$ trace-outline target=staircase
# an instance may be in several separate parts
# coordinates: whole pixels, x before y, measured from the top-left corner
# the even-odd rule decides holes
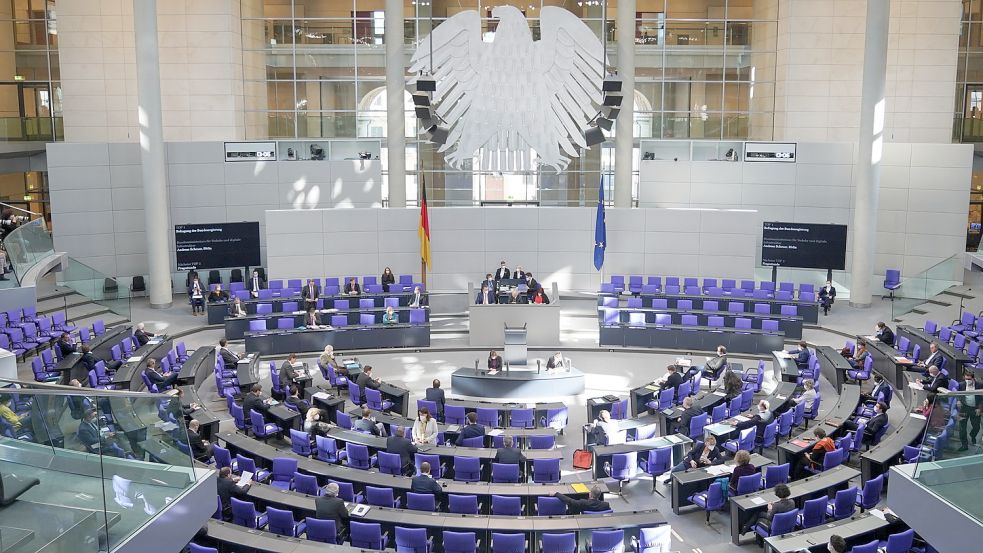
[[[93,322],[98,319],[102,319],[108,327],[127,322],[127,319],[110,311],[107,307],[98,304],[86,297],[69,288],[56,286],[53,290],[43,293],[39,290],[37,302],[37,309],[40,316],[50,316],[53,312],[66,311],[67,318],[74,326],[91,328]]]

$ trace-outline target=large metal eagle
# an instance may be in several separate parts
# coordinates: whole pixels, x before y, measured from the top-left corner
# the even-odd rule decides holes
[[[538,155],[538,163],[561,172],[586,144],[583,129],[595,115],[602,100],[603,48],[601,41],[576,15],[559,7],[542,7],[540,20],[540,40],[535,42],[524,15],[514,6],[497,6],[492,11],[492,16],[500,21],[490,43],[482,40],[480,15],[475,11],[461,12],[444,21],[420,42],[410,64],[410,71],[420,75],[431,71],[438,84],[433,99],[436,114],[449,125],[449,137],[438,151],[447,152],[446,161],[453,167],[460,168],[480,152],[481,169],[501,171],[533,169],[534,161],[528,158],[530,148]]]

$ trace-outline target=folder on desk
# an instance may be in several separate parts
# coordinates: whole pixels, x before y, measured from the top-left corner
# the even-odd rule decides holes
[[[570,485],[574,492],[579,493],[589,493],[589,487],[582,483],[574,483]]]
[[[794,439],[796,440],[791,440],[791,443],[797,446],[802,447],[808,447],[810,444],[810,442],[803,439]]]
[[[452,424],[446,426],[445,431],[445,432],[456,433],[460,431],[460,425]]]
[[[896,363],[903,364],[914,364],[911,360],[906,357],[902,356],[896,356],[895,359]]]
[[[370,505],[358,504],[348,504],[347,507],[349,507],[349,513],[351,516],[360,517],[364,516],[370,509]]]
[[[661,387],[656,385],[655,385],[650,384],[645,386],[645,389],[655,392],[661,391]]]
[[[127,360],[128,363],[137,362],[138,362],[143,358],[140,356],[132,356],[134,357],[129,357]]]

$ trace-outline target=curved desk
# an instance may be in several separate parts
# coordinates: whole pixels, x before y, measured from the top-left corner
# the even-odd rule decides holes
[[[950,344],[939,340],[936,336],[929,334],[922,329],[907,325],[897,325],[896,338],[907,337],[912,345],[920,345],[923,356],[928,356],[930,342],[935,342],[946,360],[946,368],[949,372],[949,378],[961,379],[965,365],[973,361],[965,352],[956,348]]]
[[[751,319],[753,328],[760,329],[763,320],[774,320],[778,322],[779,330],[785,333],[787,338],[800,339],[802,335],[803,323],[802,317],[780,315],[712,310],[699,310],[648,308],[607,308],[601,307],[599,311],[604,323],[615,322],[626,323],[630,322],[630,313],[645,313],[645,323],[653,324],[657,323],[656,315],[669,315],[671,324],[681,325],[683,315],[696,315],[698,326],[708,326],[710,317],[721,317],[725,328],[734,328],[736,318],[742,318]],[[617,315],[611,312],[618,311]]]
[[[780,315],[782,305],[793,305],[797,307],[798,316],[802,317],[805,323],[818,323],[818,317],[819,305],[817,301],[787,300],[779,300],[772,298],[757,298],[744,296],[724,295],[717,296],[680,294],[636,294],[643,299],[643,305],[652,306],[652,300],[659,298],[666,299],[670,308],[677,308],[678,300],[691,300],[693,309],[703,310],[704,301],[715,301],[719,304],[725,302],[742,302],[744,312],[753,311],[753,304],[768,304],[772,315]],[[621,297],[620,295],[611,293],[598,293],[598,305],[601,306],[604,297]]]
[[[275,553],[366,553],[366,550],[348,545],[329,544],[312,541],[302,538],[292,538],[260,530],[253,529],[213,519],[209,519],[205,528],[206,534],[212,540],[232,546],[237,550],[251,550]],[[390,553],[395,550],[390,548],[383,551]]]
[[[251,332],[249,327],[251,321],[265,320],[268,331],[274,331],[278,329],[279,320],[288,319],[292,320],[291,329],[304,328],[306,312],[302,311],[266,314],[253,314],[242,317],[225,317],[224,322],[226,338],[233,340],[242,339]],[[386,310],[384,306],[362,309],[352,309],[341,311],[334,311],[322,310],[318,312],[324,326],[330,324],[332,316],[345,316],[345,326],[363,327],[368,325],[362,325],[360,315],[365,314],[371,314],[375,323],[381,326],[382,316]],[[410,323],[410,312],[416,308],[401,307],[394,310],[400,324],[405,325]],[[424,312],[424,320],[429,322],[430,312],[429,308],[421,308]],[[338,328],[342,328],[342,325],[334,324]]]
[[[333,345],[336,350],[419,347],[430,347],[430,325],[411,325],[400,324],[387,326],[373,325],[333,328],[280,330],[245,334],[245,349],[249,352],[256,352],[267,355],[282,355],[298,352],[321,352],[326,345]]]
[[[843,425],[854,413],[860,400],[860,386],[855,384],[845,384],[839,396],[838,402],[822,421],[815,421],[817,426],[822,426],[831,438],[839,432]],[[816,426],[811,429],[807,428],[796,437],[778,445],[778,464],[791,463],[793,469],[798,460],[807,450],[815,445],[813,441],[813,432]]]
[[[541,372],[535,370],[521,369],[502,371],[492,376],[485,371],[476,372],[473,368],[459,368],[451,375],[451,388],[453,392],[469,396],[526,399],[540,397],[573,396],[583,393],[585,388],[583,373],[575,368],[553,374],[547,374],[544,367]]]
[[[851,517],[837,521],[829,522],[804,530],[799,530],[778,536],[766,538],[765,553],[798,553],[802,551],[815,551],[824,553],[828,552],[827,545],[832,535],[838,535],[842,537],[851,545],[856,545],[872,539],[871,534],[881,535],[890,533],[889,528],[893,525],[882,518],[868,513],[858,513]]]
[[[706,491],[711,483],[723,475],[712,474],[705,468],[689,469],[682,472],[671,472],[671,503],[673,512],[678,515],[683,507],[692,505],[688,498],[698,492]],[[754,467],[759,469],[766,466],[773,465],[774,461],[756,453],[752,453],[750,462]],[[721,464],[732,467],[736,464],[732,459]]]
[[[181,366],[178,377],[177,382],[182,385],[191,385],[196,389],[214,374],[215,356],[215,346],[204,346],[196,349],[191,353],[189,357]]]
[[[105,361],[111,359],[111,348],[125,337],[130,336],[132,327],[128,325],[121,325],[106,330],[102,335],[93,337],[88,343],[94,356],[98,359]],[[77,379],[87,386],[87,372],[80,363],[82,353],[73,353],[58,361],[51,371],[60,373],[59,385],[68,385],[71,379]]]
[[[861,455],[860,460],[861,473],[863,482],[887,472],[890,466],[896,463],[900,458],[906,445],[911,445],[921,438],[928,423],[927,418],[911,411],[920,404],[927,394],[924,390],[916,390],[910,387],[910,383],[917,381],[919,374],[907,372],[903,375],[907,384],[902,390],[895,392],[895,400],[900,399],[904,405],[905,413],[904,418],[896,424],[891,422],[892,431],[885,435],[878,444],[872,447]]]
[[[604,472],[604,462],[609,462],[614,455],[625,453],[632,453],[641,454],[656,449],[671,448],[671,464],[675,465],[682,460],[684,446],[692,444],[693,440],[683,434],[675,434],[667,436],[663,436],[609,445],[596,445],[593,449],[593,474],[595,479],[603,478],[607,476]]]
[[[327,309],[336,309],[336,302],[348,300],[351,307],[352,303],[357,307],[349,309],[356,312],[360,299],[373,299],[373,308],[384,308],[384,298],[397,298],[400,307],[407,307],[411,301],[412,293],[392,293],[372,294],[364,293],[360,295],[350,295],[342,294],[329,296],[323,295],[317,300],[318,310]],[[280,297],[266,299],[250,298],[241,302],[248,314],[255,314],[257,304],[271,304],[273,308],[273,314],[283,313],[282,303],[287,302],[297,302],[301,308],[305,302],[299,294],[294,296]],[[230,301],[223,301],[219,302],[208,302],[207,307],[207,314],[208,324],[222,324],[229,311]],[[428,294],[423,292],[422,297],[427,298]]]
[[[521,447],[522,441],[532,436],[556,436],[558,432],[553,427],[533,428],[521,428],[505,427],[492,429],[498,431],[495,435],[510,436],[517,439],[519,443],[516,447]],[[380,423],[410,428],[414,425],[415,420],[406,417],[378,411],[373,411],[373,418]],[[449,425],[437,421],[438,433],[443,433],[447,436],[459,435],[459,429],[459,425]],[[355,408],[347,411],[352,418],[361,416],[361,408]],[[486,434],[485,446],[491,445],[491,434]],[[455,431],[449,429],[454,426],[458,427]]]
[[[559,402],[538,402],[534,404],[522,402],[500,402],[484,400],[470,400],[448,397],[445,401],[445,406],[455,406],[464,408],[466,413],[475,412],[480,408],[489,409],[496,409],[499,413],[499,423],[495,427],[502,427],[502,422],[509,423],[512,409],[519,409],[534,408],[534,421],[538,427],[545,428],[549,425],[542,425],[542,419],[546,417],[550,410],[567,410],[567,404]]]
[[[769,332],[758,329],[737,329],[725,327],[713,327],[678,325],[661,325],[601,324],[599,330],[599,345],[606,346],[638,347],[692,351],[715,351],[719,345],[724,345],[730,353],[764,354],[784,348],[784,332]]]
[[[166,356],[171,349],[173,344],[171,338],[162,336],[133,351],[131,359],[138,359],[133,361],[126,360],[115,372],[112,379],[112,384],[124,390],[138,391],[146,387],[141,376],[142,372],[146,368],[148,359],[153,358],[159,363],[162,358]]]

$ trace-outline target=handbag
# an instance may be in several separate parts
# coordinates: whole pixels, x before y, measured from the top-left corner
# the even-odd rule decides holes
[[[590,469],[593,465],[593,452],[583,449],[578,449],[574,451],[573,458],[573,468],[583,470]]]

